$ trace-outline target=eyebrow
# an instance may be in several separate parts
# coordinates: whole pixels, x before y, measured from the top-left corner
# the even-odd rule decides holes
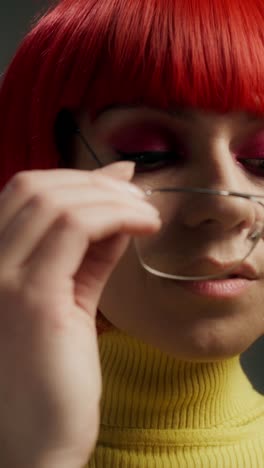
[[[103,108],[99,110],[96,117],[105,112],[113,110],[137,110],[141,107],[161,113],[183,120],[190,121],[195,121],[195,116],[191,114],[187,108],[181,107],[177,107],[172,109],[168,108],[169,109],[164,109],[153,106],[149,106],[137,104],[113,104]],[[264,113],[262,117],[256,113],[245,112],[246,117],[249,122],[253,122],[259,120],[264,120]]]
[[[194,120],[194,116],[191,115],[189,111],[184,108],[178,107],[179,108],[169,109],[163,109],[153,106],[154,107],[146,106],[122,104],[113,104],[103,108],[99,111],[97,115],[113,110],[137,110],[141,107],[143,107],[149,110],[153,110],[160,113],[164,113],[177,118],[185,120]]]

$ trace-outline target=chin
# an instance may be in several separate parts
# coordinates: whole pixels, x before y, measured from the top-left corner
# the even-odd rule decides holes
[[[140,333],[134,332],[130,334],[161,351],[171,355],[177,359],[196,362],[205,362],[225,360],[241,354],[247,350],[259,337],[248,333],[246,329],[242,330],[237,324],[231,328],[225,323],[203,324],[198,321],[196,325],[181,327],[180,333],[175,332],[171,326],[169,330],[161,326],[155,334],[154,329],[146,331],[141,329]]]

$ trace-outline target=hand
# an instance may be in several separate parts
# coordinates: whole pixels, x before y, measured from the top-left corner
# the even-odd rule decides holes
[[[113,164],[94,171],[85,171],[64,169],[20,172],[11,179],[0,195],[0,407],[1,467],[79,467],[86,463],[96,443],[100,419],[99,406],[101,391],[101,378],[95,322],[97,308],[101,294],[110,275],[128,245],[131,235],[145,235],[157,231],[161,225],[156,211],[144,199],[144,194],[130,182],[134,171],[134,163],[125,162]]]

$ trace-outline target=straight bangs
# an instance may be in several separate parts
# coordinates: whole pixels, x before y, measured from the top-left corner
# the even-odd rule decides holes
[[[240,1],[234,0],[154,0],[148,1],[136,0],[128,2],[121,0],[115,2],[106,0],[105,4],[114,5],[102,38],[102,48],[98,50],[98,72],[92,87],[92,93],[87,93],[86,105],[91,108],[95,106],[103,107],[115,103],[135,103],[161,107],[194,107],[221,112],[234,111],[246,111],[259,114],[264,114],[264,8],[262,0]],[[98,33],[94,29],[93,34],[98,37]]]
[[[0,152],[1,156],[0,185],[17,171],[31,169],[46,169],[58,167],[60,154],[55,143],[54,127],[60,110],[86,108],[95,114],[103,108],[116,104],[136,104],[167,108],[183,106],[194,107],[222,112],[241,110],[259,114],[264,114],[264,13],[263,0],[116,0],[62,0],[42,18],[24,40],[6,74],[0,90]]]

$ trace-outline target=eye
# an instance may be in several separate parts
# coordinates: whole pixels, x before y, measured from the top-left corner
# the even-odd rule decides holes
[[[233,146],[233,151],[239,163],[243,165],[246,170],[250,172],[259,177],[264,177],[264,133],[263,129],[260,131],[255,132],[238,146],[237,145]]]
[[[237,160],[248,170],[252,172],[258,176],[263,177],[264,177],[264,157],[262,158],[259,157],[255,158],[241,158]]]
[[[156,151],[126,152],[118,150],[117,152],[121,161],[125,160],[132,161],[136,162],[136,166],[135,170],[138,174],[138,172],[147,172],[161,169],[171,165],[180,165],[183,161],[183,153],[180,151]]]

